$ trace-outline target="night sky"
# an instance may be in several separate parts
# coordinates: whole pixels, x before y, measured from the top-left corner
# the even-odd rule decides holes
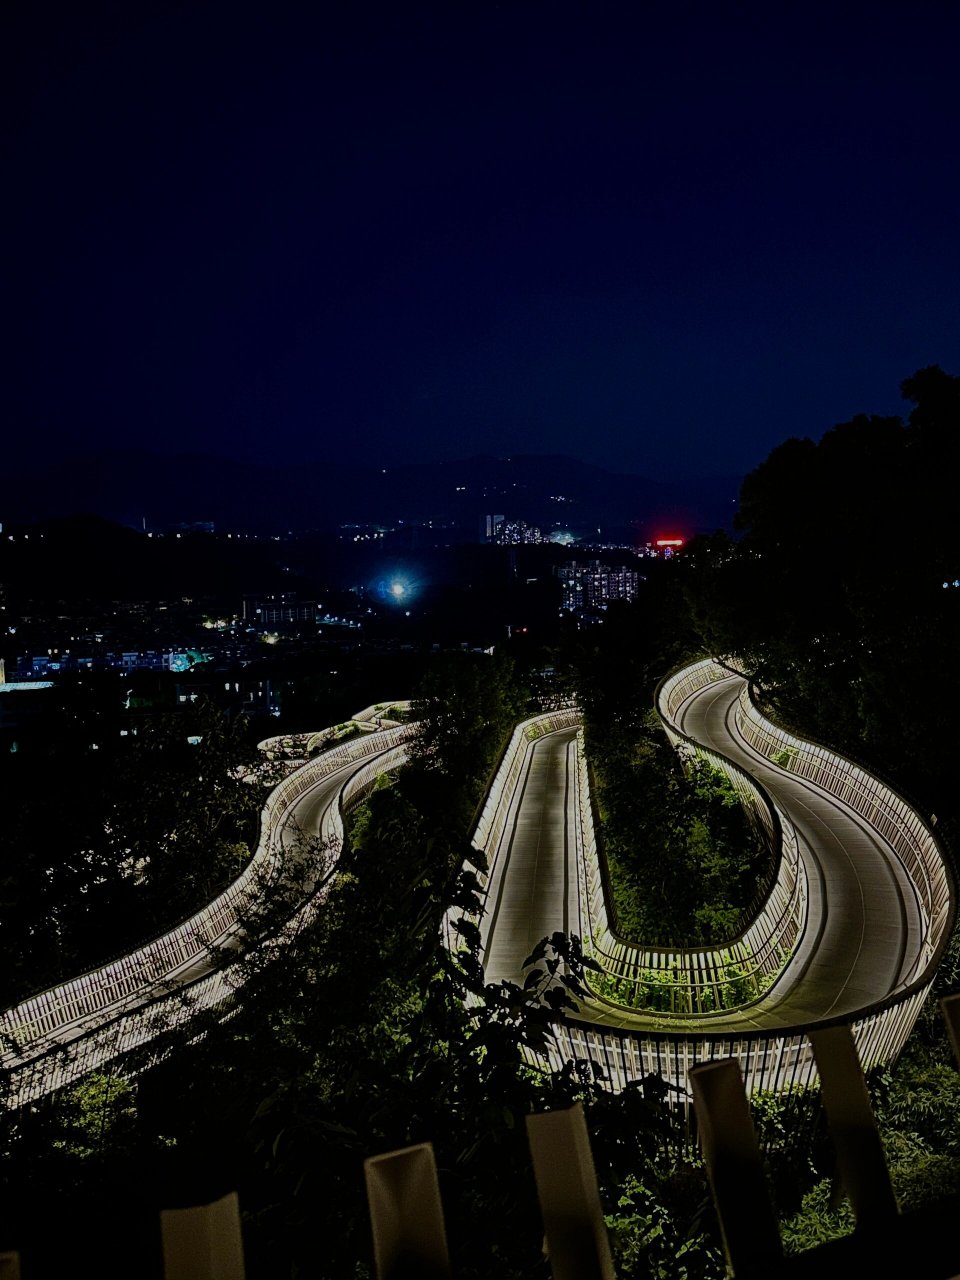
[[[948,4],[780,5],[512,2],[246,4],[241,2],[54,4],[20,0],[7,6],[2,35],[6,314],[3,451],[7,465],[112,446],[380,464],[484,454],[558,453],[657,478],[745,473],[788,435],[815,436],[856,412],[900,412],[899,381],[927,363],[960,373],[959,6]]]

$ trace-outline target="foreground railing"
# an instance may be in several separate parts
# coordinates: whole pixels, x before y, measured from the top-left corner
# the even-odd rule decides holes
[[[812,1033],[821,1084],[820,1099],[835,1157],[836,1185],[850,1203],[857,1230],[786,1257],[767,1175],[737,1063],[729,1060],[696,1066],[691,1075],[695,1115],[691,1118],[702,1150],[723,1244],[727,1274],[740,1280],[816,1280],[835,1275],[908,1276],[923,1280],[947,1280],[960,1274],[960,1245],[955,1226],[960,1200],[955,1191],[906,1210],[898,1208],[877,1122],[849,1028],[843,1025]],[[615,1266],[582,1103],[571,1108],[527,1115],[525,1123],[531,1171],[542,1217],[543,1254],[557,1280],[615,1280]],[[450,1280],[460,1239],[449,1239],[441,1187],[444,1165],[436,1159],[432,1142],[424,1142],[371,1156],[363,1161],[375,1280],[411,1275]],[[162,1269],[165,1280],[214,1277],[220,1280],[244,1280],[243,1222],[236,1191],[209,1204],[160,1211],[160,1228],[151,1247],[149,1232],[127,1262],[131,1274]],[[960,995],[941,1001],[956,1056],[960,1038]],[[475,1258],[490,1250],[489,1273],[496,1273],[492,1235],[472,1231],[471,1248]],[[0,1279],[20,1280],[20,1254],[0,1252]],[[26,1251],[30,1239],[11,1241]]]
[[[960,1199],[956,1192],[904,1212],[898,1208],[860,1061],[848,1027],[841,1025],[812,1033],[821,1084],[820,1095],[836,1160],[836,1186],[848,1199],[857,1223],[855,1232],[785,1258],[776,1214],[737,1063],[729,1060],[696,1066],[692,1074],[696,1115],[691,1118],[700,1140],[719,1222],[728,1275],[744,1280],[819,1280],[830,1275],[908,1276],[923,1280],[947,1280],[960,1274],[960,1246],[955,1225]],[[584,1115],[579,1104],[568,1110],[529,1115],[526,1121],[532,1169],[543,1221],[544,1249],[552,1275],[570,1280],[614,1280],[616,1273]],[[369,1158],[365,1165],[377,1280],[397,1276],[401,1259],[409,1273],[448,1278],[452,1273],[436,1160],[430,1143]],[[960,996],[941,1002],[956,1050],[960,1034]]]
[[[270,794],[262,812],[259,846],[241,876],[209,905],[166,934],[100,968],[32,997],[0,1015],[0,1067],[8,1106],[18,1106],[68,1084],[107,1061],[147,1045],[162,1032],[183,1024],[201,1010],[217,1007],[232,996],[242,977],[242,968],[228,960],[260,914],[262,896],[277,885],[288,859],[281,833],[290,810],[305,793],[339,770],[354,766],[324,819],[319,838],[326,847],[338,850],[342,834],[342,809],[381,773],[404,762],[410,726],[402,726],[332,749],[280,783]],[[305,902],[283,928],[292,936],[320,902],[316,884],[306,883]]]

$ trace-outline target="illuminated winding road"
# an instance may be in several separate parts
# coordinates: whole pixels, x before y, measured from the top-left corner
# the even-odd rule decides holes
[[[238,881],[191,919],[127,955],[0,1012],[0,1061],[8,1106],[18,1106],[60,1088],[117,1057],[148,1044],[168,1028],[190,1019],[198,1009],[216,1008],[233,995],[243,976],[233,963],[239,945],[257,931],[258,912],[281,881],[297,887],[291,918],[281,932],[294,933],[323,904],[325,884],[342,837],[341,809],[352,789],[403,760],[405,728],[385,731],[332,750],[291,775],[272,792],[264,811],[257,853]],[[325,866],[310,849],[318,838],[331,850]]]
[[[823,790],[771,764],[748,746],[735,727],[733,709],[745,681],[733,675],[690,696],[680,709],[677,724],[689,737],[733,759],[761,782],[795,824],[809,878],[809,917],[806,931],[782,976],[764,997],[747,1008],[710,1016],[710,1031],[799,1026],[855,1013],[898,990],[916,971],[922,943],[922,921],[914,886],[892,848],[847,806]],[[487,981],[522,980],[522,962],[539,939],[557,929],[587,936],[579,899],[575,866],[574,731],[567,728],[535,742],[501,844],[482,930]],[[585,1003],[581,1015],[589,1022],[641,1031],[665,1025],[662,1015],[633,1013],[597,1000]],[[676,1019],[676,1027],[691,1026],[694,1019]]]
[[[706,662],[683,671],[671,709],[674,729],[737,764],[764,786],[796,831],[806,878],[806,922],[780,975],[762,997],[741,1008],[690,1015],[636,1012],[597,997],[583,1002],[580,1041],[571,1030],[565,1052],[609,1054],[614,1040],[625,1056],[627,1033],[636,1033],[621,1080],[662,1068],[663,1032],[687,1038],[729,1035],[760,1045],[761,1062],[773,1061],[762,1037],[788,1027],[794,1033],[831,1019],[859,1016],[885,998],[905,993],[898,1025],[877,1024],[886,1052],[895,1051],[909,1029],[952,919],[952,881],[928,828],[902,801],[891,810],[873,789],[858,793],[871,822],[822,787],[772,763],[750,746],[736,725],[757,731],[753,720],[738,721],[735,711],[745,679]],[[335,747],[288,777],[268,799],[257,854],[240,880],[195,917],[126,956],[0,1013],[0,1059],[12,1107],[67,1085],[84,1073],[148,1043],[164,1028],[231,999],[240,978],[231,955],[283,867],[304,873],[298,831],[335,844],[342,831],[341,810],[383,770],[403,763],[408,726]],[[550,725],[575,720],[568,710],[518,728],[492,789],[477,832],[492,867],[480,926],[487,981],[523,980],[523,961],[542,937],[558,930],[587,938],[582,839],[576,725],[545,732]],[[929,859],[915,872],[926,877],[926,916],[902,860],[877,828],[885,821],[891,839]],[[322,904],[324,891],[308,881],[288,928],[294,931]],[[831,757],[841,789],[879,784],[847,762]],[[708,683],[677,704],[683,693],[709,667]],[[802,1050],[781,1036],[781,1048],[799,1064]],[[686,1058],[670,1067],[674,1080],[683,1080]],[[812,758],[827,757],[819,748],[794,746]],[[908,831],[924,845],[903,845]]]

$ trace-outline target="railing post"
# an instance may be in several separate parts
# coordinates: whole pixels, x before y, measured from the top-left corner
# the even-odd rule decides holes
[[[219,1200],[203,1206],[161,1211],[161,1229],[165,1280],[244,1280],[244,1262],[237,1192],[231,1192]]]
[[[581,1104],[577,1103],[570,1109],[527,1116],[526,1122],[552,1280],[615,1280],[606,1226],[600,1201],[589,1138]]]
[[[770,1203],[739,1063],[733,1058],[695,1065],[689,1072],[701,1145],[720,1224],[728,1267],[732,1275],[775,1273],[782,1260],[782,1247],[777,1220]]]
[[[836,1151],[838,1172],[856,1217],[857,1226],[873,1230],[889,1225],[896,1219],[898,1211],[877,1127],[850,1026],[846,1024],[810,1032],[809,1036],[820,1077],[822,1102],[826,1113],[830,1135]]]
[[[432,1143],[424,1143],[365,1159],[364,1170],[371,1223],[377,1280],[450,1280],[450,1267],[442,1206]]]

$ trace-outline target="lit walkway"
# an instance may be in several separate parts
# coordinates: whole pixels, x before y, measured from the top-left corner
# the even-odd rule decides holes
[[[679,713],[679,727],[689,736],[731,758],[757,778],[782,806],[797,828],[810,882],[810,911],[807,931],[784,973],[763,999],[742,1012],[724,1012],[695,1022],[714,1031],[797,1026],[856,1012],[899,989],[918,958],[921,941],[921,921],[915,892],[897,856],[880,836],[844,804],[812,784],[784,772],[753,752],[738,735],[731,712],[744,681],[733,676],[692,695]],[[576,816],[571,801],[574,766],[571,754],[572,730],[564,730],[535,743],[529,770],[503,838],[502,875],[491,887],[484,930],[487,981],[522,980],[522,960],[542,936],[559,929],[583,935],[572,857]],[[663,1017],[617,1011],[590,1001],[582,1010],[589,1022],[640,1030],[664,1029]],[[694,1024],[690,1019],[672,1022],[678,1030]]]
[[[767,788],[796,826],[809,876],[808,927],[786,969],[764,998],[744,1010],[669,1021],[671,1030],[723,1033],[800,1026],[855,1013],[904,987],[921,954],[921,919],[914,889],[894,851],[865,821],[820,788],[770,764],[742,741],[731,713],[744,681],[733,675],[692,695],[677,711],[678,726],[692,738],[738,762]],[[229,959],[257,897],[225,909],[222,896],[187,923],[134,953],[1,1013],[7,1024],[3,1066],[14,1105],[39,1097],[156,1036],[156,1016],[175,1022],[192,1014],[176,993],[188,988],[195,1007],[216,1007],[234,990]],[[481,930],[487,980],[522,980],[523,961],[538,941],[556,930],[584,936],[576,862],[577,814],[575,729],[562,729],[534,742],[513,795],[499,850],[488,850],[493,868]],[[328,840],[340,835],[340,805],[347,785],[372,779],[387,759],[399,764],[405,750],[395,738],[389,751],[380,752],[380,736],[335,750],[284,781],[267,803],[289,788],[279,828],[287,869],[302,870],[296,833]],[[642,1032],[665,1030],[664,1016],[632,1013],[591,1000],[581,1011],[584,1022]],[[316,910],[322,898],[305,885],[306,900],[291,924]],[[318,765],[332,771],[311,784],[308,771]],[[258,858],[273,847],[263,833]],[[259,896],[265,889],[260,881],[249,889]]]
[[[481,937],[485,940],[484,965],[487,982],[518,979],[523,961],[542,937],[555,931],[582,934],[577,891],[575,824],[576,729],[564,729],[536,741],[528,755],[525,774],[521,778],[488,896],[488,910],[481,924]]]
[[[403,761],[405,751],[395,730],[333,750],[284,780],[269,797],[256,853],[238,880],[188,921],[125,956],[0,1012],[4,1044],[0,1053],[0,1076],[7,1106],[17,1107],[62,1087],[111,1060],[148,1043],[165,1030],[189,1020],[200,1009],[218,1007],[233,996],[244,976],[232,961],[246,934],[258,931],[258,915],[281,884],[291,887],[290,917],[280,934],[295,934],[324,901],[326,879],[334,865],[342,833],[341,804],[348,789]],[[317,858],[317,838],[331,849],[330,858]],[[283,794],[282,810],[269,808]]]

